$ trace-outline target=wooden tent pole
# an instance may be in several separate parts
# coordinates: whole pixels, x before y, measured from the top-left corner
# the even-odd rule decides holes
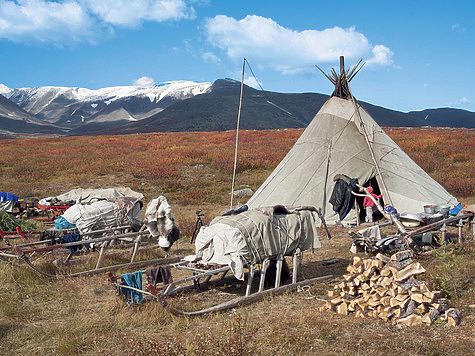
[[[348,82],[348,89],[350,93],[351,99],[358,117],[359,119],[361,128],[362,128],[366,143],[367,143],[371,156],[376,168],[377,172],[378,175],[382,184],[385,194],[389,200],[390,204],[393,205],[393,203],[390,195],[384,180],[379,166],[376,160],[376,158],[373,149],[366,132],[365,126],[362,119],[354,97],[351,92],[351,91],[350,87]]]
[[[244,73],[245,71],[246,58],[244,58],[243,63],[242,78],[241,82],[240,97],[238,113],[237,121],[236,136],[235,149],[234,166],[233,173],[232,186],[231,195],[230,210],[234,209],[233,208],[233,201],[234,191],[235,181],[237,162],[238,144],[239,130],[241,111],[242,106],[243,90]]]
[[[326,193],[328,176],[330,161],[332,145],[332,141],[330,140],[328,148],[327,159],[326,170],[324,184],[323,189],[322,208],[322,213],[323,217],[325,217],[326,211]]]

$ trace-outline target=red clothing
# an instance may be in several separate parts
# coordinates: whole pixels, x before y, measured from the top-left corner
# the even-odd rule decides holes
[[[365,197],[363,203],[363,207],[375,206],[375,204],[371,198],[367,197]],[[371,186],[367,188],[370,194],[377,200],[383,196],[381,195],[377,195],[373,193],[373,189]]]

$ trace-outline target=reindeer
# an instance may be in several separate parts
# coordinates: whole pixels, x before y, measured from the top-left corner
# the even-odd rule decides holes
[[[147,205],[145,215],[144,223],[152,236],[158,239],[158,245],[166,252],[167,256],[172,245],[179,237],[180,231],[174,220],[173,215],[171,211],[171,207],[164,196],[160,195],[152,199]]]

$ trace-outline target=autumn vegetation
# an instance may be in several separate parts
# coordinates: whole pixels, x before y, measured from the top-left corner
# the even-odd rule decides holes
[[[335,278],[300,292],[271,298],[227,313],[192,319],[173,316],[156,303],[128,307],[117,296],[103,276],[52,280],[44,278],[23,266],[0,263],[0,355],[22,354],[97,355],[227,355],[360,354],[375,355],[388,354],[435,355],[470,354],[474,343],[475,265],[473,240],[461,246],[449,245],[419,260],[427,270],[427,279],[432,289],[441,289],[452,305],[463,312],[462,325],[456,329],[449,329],[442,324],[401,329],[376,319],[360,319],[317,311],[331,286],[339,281],[352,257],[349,249],[351,242],[346,230],[331,227],[333,239],[327,241],[325,232],[321,231],[322,249],[304,254],[303,269],[306,278],[332,274]],[[172,254],[181,256],[193,252],[188,240],[195,225],[195,210],[204,210],[206,222],[229,208],[233,165],[235,132],[187,132],[112,136],[18,139],[0,141],[0,191],[11,192],[23,198],[56,195],[78,187],[90,188],[127,186],[144,194],[146,202],[158,194],[164,194],[170,203],[184,237],[173,247]],[[392,128],[385,130],[397,144],[430,175],[464,204],[474,203],[475,171],[475,130],[431,128]],[[240,131],[240,135],[236,189],[247,187],[256,190],[297,140],[303,130]],[[171,302],[178,306],[206,305],[234,296],[236,286],[227,286],[194,296],[186,295]],[[159,250],[139,253],[140,259],[161,257]],[[323,267],[321,261],[339,257],[340,263]],[[247,197],[235,198],[235,204],[246,203]],[[120,262],[120,255],[104,262]],[[95,263],[93,258],[85,263]]]

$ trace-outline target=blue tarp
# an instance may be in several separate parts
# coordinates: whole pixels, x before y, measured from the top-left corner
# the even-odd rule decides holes
[[[5,192],[0,192],[0,202],[9,201],[18,201],[18,196],[15,195],[11,193]]]
[[[58,230],[65,229],[73,229],[77,226],[74,226],[76,225],[69,223],[62,215],[55,220],[55,229],[60,229]]]

